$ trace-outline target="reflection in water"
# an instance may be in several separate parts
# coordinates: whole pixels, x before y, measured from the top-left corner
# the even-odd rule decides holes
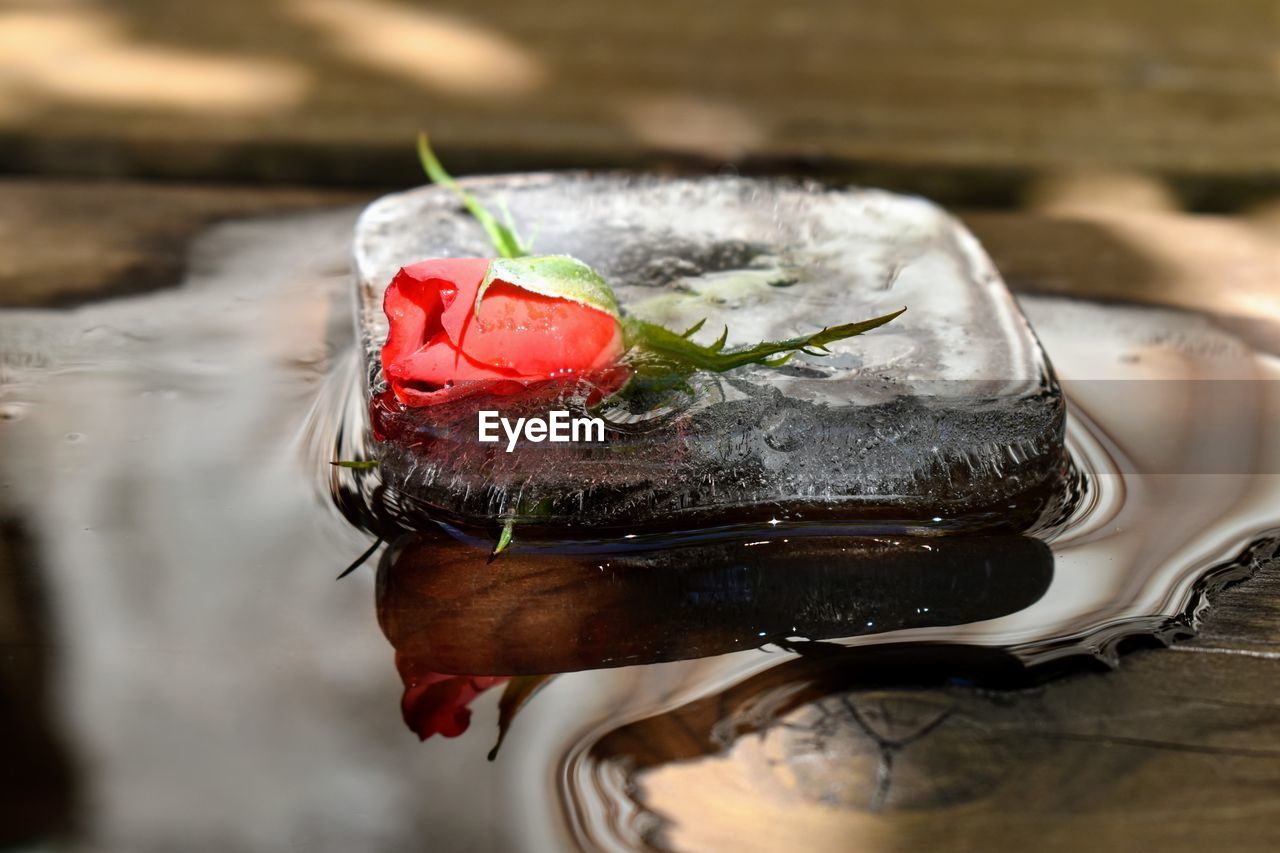
[[[1030,605],[1047,590],[1052,574],[1052,557],[1047,546],[1033,538],[1010,535],[920,539],[835,536],[794,539],[765,533],[747,540],[638,549],[630,553],[509,553],[491,570],[488,550],[458,541],[439,531],[422,533],[388,551],[378,570],[377,609],[382,628],[396,650],[396,663],[406,686],[401,708],[407,724],[423,739],[433,734],[455,737],[468,728],[471,701],[509,676],[549,674],[707,657],[773,644],[788,647],[808,641],[978,621],[1008,614]]]
[[[1009,614],[1029,606],[1045,592],[1052,576],[1052,556],[1043,541],[1017,536],[906,538],[830,537],[793,539],[765,534],[748,540],[652,548],[632,553],[506,553],[489,569],[488,550],[454,541],[443,533],[420,537],[389,553],[378,570],[378,617],[396,652],[438,672],[493,675],[544,674],[707,657],[789,640],[817,640],[973,622]]]
[[[854,691],[885,691],[897,686],[944,688],[954,684],[996,687],[1025,686],[1032,682],[1027,669],[1012,655],[1002,650],[958,645],[937,645],[920,643],[851,647],[823,644],[812,647],[805,654],[745,679],[720,693],[694,700],[663,714],[644,718],[611,730],[592,745],[589,754],[595,761],[624,760],[631,771],[643,770],[677,760],[686,760],[720,751],[744,735],[759,732],[799,708],[833,695]],[[873,739],[888,749],[899,748],[925,734],[931,726],[912,727],[907,720],[898,721],[907,730],[899,734],[872,733]],[[858,726],[870,730],[876,728],[858,710],[850,711]],[[871,715],[893,728],[884,711]]]
[[[438,734],[447,737],[457,737],[468,729],[471,718],[470,705],[481,693],[506,681],[504,676],[487,676],[453,675],[433,671],[420,665],[418,660],[397,654],[396,665],[405,686],[401,707],[406,725],[422,739]]]
[[[996,648],[915,643],[858,647],[818,646],[810,654],[760,672],[711,695],[609,729],[578,754],[570,771],[578,795],[570,803],[570,817],[589,848],[718,849],[750,825],[752,842],[743,849],[782,849],[790,832],[812,839],[814,849],[848,849],[860,833],[856,817],[894,809],[953,808],[983,797],[1004,782],[1013,762],[986,730],[987,720],[999,717],[1000,692],[1034,683],[1017,657]],[[1044,752],[1048,746],[1032,743],[1022,749]]]
[[[633,553],[506,553],[490,570],[487,550],[458,542],[441,533],[419,538],[389,553],[378,573],[378,618],[395,650],[431,670],[476,675],[532,675],[706,657],[793,639],[829,639],[979,621],[1022,610],[1044,595],[1053,573],[1053,557],[1042,540],[1023,537],[850,538],[846,537],[789,539],[780,534],[727,542],[647,549]]]
[[[23,526],[0,517],[0,752],[4,757],[0,764],[0,850],[42,838],[64,836],[72,827],[75,794],[71,763],[52,711],[51,662],[47,606],[35,551]]]

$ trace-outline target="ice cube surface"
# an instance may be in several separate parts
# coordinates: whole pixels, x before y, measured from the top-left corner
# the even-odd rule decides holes
[[[396,437],[368,450],[382,459],[380,477],[414,513],[482,527],[509,516],[550,529],[690,529],[727,520],[832,520],[907,529],[930,525],[1025,526],[1042,514],[1063,471],[1064,404],[1044,354],[1012,297],[977,241],[962,225],[926,200],[871,190],[835,190],[799,183],[727,177],[684,179],[576,173],[467,180],[466,186],[491,208],[506,208],[538,254],[570,253],[590,264],[610,282],[624,311],[678,330],[706,320],[695,339],[708,344],[727,326],[729,346],[793,336],[906,308],[908,312],[881,329],[833,345],[827,357],[798,355],[781,370],[755,366],[694,379],[695,392],[637,398],[604,407],[611,429],[605,445],[523,444],[512,453],[476,439],[477,411],[496,407],[513,417],[582,406],[581,389],[559,386],[507,397],[478,397],[407,412],[396,419]],[[428,187],[381,198],[360,217],[355,240],[359,317],[368,397],[383,389],[378,356],[387,328],[381,305],[384,288],[400,267],[429,258],[492,255],[484,233],[447,189]]]

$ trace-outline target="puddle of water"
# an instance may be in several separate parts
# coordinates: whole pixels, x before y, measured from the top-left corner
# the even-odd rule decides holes
[[[1006,683],[1026,666],[1084,654],[1113,663],[1122,642],[1139,634],[1168,638],[1190,634],[1213,589],[1241,578],[1280,549],[1280,441],[1272,427],[1280,414],[1280,361],[1221,330],[1209,318],[1177,311],[1026,297],[1022,301],[1059,372],[1069,404],[1070,513],[1028,535],[922,537],[789,525],[696,541],[544,546],[505,556],[500,577],[485,567],[488,542],[431,533],[389,550],[380,565],[379,612],[386,634],[415,671],[520,675],[567,672],[523,711],[509,746],[515,765],[532,773],[560,767],[559,791],[540,797],[532,775],[522,793],[539,804],[528,813],[563,816],[585,848],[627,849],[655,842],[671,828],[633,797],[656,767],[722,753],[745,732],[767,730],[786,714],[806,712],[856,674],[889,671],[915,685],[931,678]],[[362,474],[343,474],[334,483],[348,502]],[[552,818],[541,827],[549,839],[561,826]],[[803,640],[824,641],[805,655]],[[613,667],[677,660],[660,666]]]
[[[1245,571],[1237,558],[1280,529],[1280,437],[1280,364],[1197,314],[1027,297],[1022,302],[1057,370],[1070,405],[1068,440],[1080,488],[1071,515],[1035,534],[933,542],[826,530],[791,541],[787,533],[684,542],[678,551],[649,548],[508,555],[499,584],[479,545],[462,540],[401,542],[381,556],[380,591],[366,569],[337,584],[331,578],[371,542],[342,518],[382,531],[357,472],[330,470],[334,448],[357,445],[366,413],[358,398],[346,251],[355,211],[220,226],[201,240],[182,288],[65,312],[11,311],[0,314],[0,513],[19,548],[4,575],[43,589],[8,643],[47,689],[49,710],[33,723],[53,733],[40,761],[61,755],[76,776],[75,795],[32,833],[71,836],[92,849],[159,849],[198,837],[226,847],[420,848],[428,838],[440,848],[635,847],[654,831],[654,817],[633,797],[631,772],[728,747],[738,735],[818,699],[846,665],[796,654],[801,639],[854,647],[914,648],[910,672],[942,678],[1087,652],[1108,658],[1124,635],[1190,630],[1207,589]],[[498,688],[478,696],[465,737],[419,743],[400,721],[401,682],[370,605],[374,601],[405,669],[497,676],[562,671],[520,712],[496,764],[482,760],[496,730]],[[696,722],[686,754],[637,758],[635,732],[672,716]],[[977,660],[951,660],[955,648],[976,649]],[[0,597],[18,601],[9,582]]]
[[[28,633],[5,639],[25,670],[41,672],[50,715],[39,724],[52,731],[77,780],[73,804],[43,821],[47,835],[69,834],[87,849],[128,851],[187,848],[194,839],[221,849],[419,849],[425,838],[469,839],[474,846],[500,848],[493,823],[498,775],[461,740],[428,757],[401,724],[396,701],[402,688],[372,613],[373,578],[365,573],[335,584],[338,568],[366,548],[369,540],[346,525],[314,486],[316,473],[305,453],[302,426],[324,383],[331,360],[352,347],[349,246],[355,211],[219,226],[195,246],[190,277],[180,288],[69,311],[0,312],[0,440],[0,515],[20,531],[27,557],[0,572],[39,582],[42,608],[9,601],[42,627],[38,643]],[[34,797],[24,786],[5,795]],[[53,760],[53,747],[32,764]]]

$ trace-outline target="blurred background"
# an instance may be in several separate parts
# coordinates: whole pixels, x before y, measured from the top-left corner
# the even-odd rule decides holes
[[[159,0],[0,0],[0,169],[9,177],[0,202],[0,302],[75,302],[76,292],[105,286],[75,267],[65,238],[135,274],[109,289],[137,289],[174,274],[171,242],[194,222],[236,211],[314,204],[310,190],[348,188],[364,199],[374,190],[421,183],[411,143],[419,129],[429,129],[445,162],[459,174],[559,167],[632,167],[790,174],[918,192],[957,208],[1044,210],[1110,207],[1237,214],[1272,231],[1280,195],[1280,5],[1272,0],[1081,0],[1067,4],[1042,0],[854,0],[604,3],[582,0],[490,3],[395,0],[226,0],[214,4]],[[1230,232],[1233,256],[1272,270],[1277,260],[1251,230]],[[1114,242],[1083,233],[1067,253],[1117,254]],[[176,182],[190,190],[157,216],[155,193]],[[1040,241],[1031,221],[995,249]],[[74,203],[58,192],[87,179],[117,181],[112,190],[74,185]],[[32,229],[65,246],[48,256]],[[1016,277],[1027,260],[1017,255],[1009,272]],[[121,182],[149,182],[124,194]],[[104,226],[102,212],[124,221]],[[26,180],[46,180],[34,194]]]
[[[914,186],[961,200],[1013,203],[1026,176],[1062,169],[1132,170],[1171,178],[1194,206],[1227,208],[1280,185],[1280,13],[1272,0],[1081,0],[1074,2],[891,0],[610,4],[586,1],[477,3],[398,0],[234,0],[200,4],[145,0],[6,0],[0,7],[0,156],[8,170],[27,174],[370,185],[405,184],[417,175],[406,141],[425,126],[459,170],[678,163],[843,175]]]

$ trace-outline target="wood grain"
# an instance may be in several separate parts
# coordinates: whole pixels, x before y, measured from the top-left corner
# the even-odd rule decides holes
[[[69,306],[87,301],[142,292],[179,283],[186,263],[188,243],[197,233],[219,220],[295,212],[321,205],[334,206],[361,196],[334,192],[294,189],[258,189],[211,186],[174,186],[161,184],[30,181],[0,179],[0,306]]]

